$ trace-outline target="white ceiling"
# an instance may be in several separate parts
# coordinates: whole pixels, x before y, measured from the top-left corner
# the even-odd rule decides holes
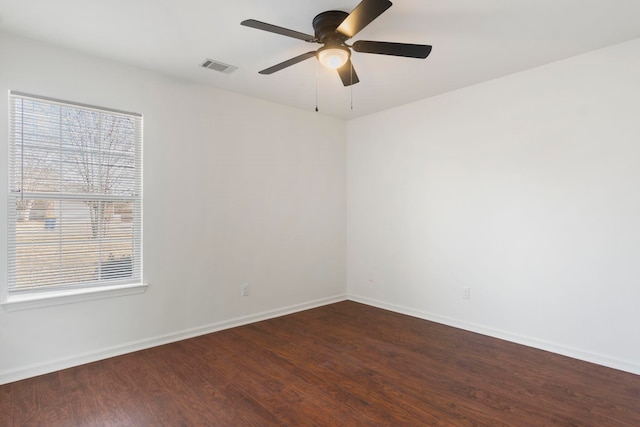
[[[241,26],[241,20],[251,18],[313,35],[311,22],[314,16],[326,10],[352,10],[360,0],[319,0],[303,2],[292,0],[44,0],[0,0],[0,31],[16,34],[154,70],[182,79],[206,84],[308,110],[315,108],[317,71],[318,105],[322,114],[349,119],[481,82],[628,40],[640,37],[640,0],[395,0],[393,6],[351,40],[380,40],[434,45],[427,60],[354,53],[352,60],[361,82],[351,88],[343,87],[336,73],[318,66],[313,58],[271,75],[259,75],[258,71],[318,47],[299,40]],[[239,67],[233,74],[224,74],[198,67],[206,57]]]

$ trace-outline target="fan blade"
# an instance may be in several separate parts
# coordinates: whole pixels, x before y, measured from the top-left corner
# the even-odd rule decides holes
[[[314,36],[277,26],[259,21],[252,19],[247,20],[243,21],[242,20],[241,25],[286,36],[290,37],[295,38],[309,42],[316,42],[317,40]]]
[[[356,41],[352,47],[357,52],[389,55],[405,57],[420,58],[425,58],[431,53],[432,46],[428,45],[397,43],[373,41]]]
[[[362,0],[356,7],[344,20],[338,27],[336,31],[350,38],[354,37],[359,32],[389,8],[393,4],[388,0]]]
[[[344,65],[337,70],[340,77],[342,81],[344,86],[349,86],[358,83],[359,79],[352,64],[351,60],[348,60]]]
[[[265,75],[271,74],[298,63],[315,56],[317,51],[311,51],[295,57],[283,62],[268,68],[258,72],[261,74],[267,74]]]

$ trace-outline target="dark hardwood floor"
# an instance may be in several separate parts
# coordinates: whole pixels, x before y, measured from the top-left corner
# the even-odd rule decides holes
[[[323,426],[395,425],[418,426],[640,426],[640,376],[614,370],[356,303],[344,302],[142,351],[34,378],[0,386],[0,426]]]

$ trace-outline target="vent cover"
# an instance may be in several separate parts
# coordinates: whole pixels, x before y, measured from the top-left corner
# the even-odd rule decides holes
[[[201,63],[201,67],[224,73],[229,74],[237,70],[239,68],[234,66],[217,61],[210,59],[206,59]]]

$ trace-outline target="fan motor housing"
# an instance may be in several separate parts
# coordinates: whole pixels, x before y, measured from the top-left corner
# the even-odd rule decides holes
[[[349,14],[343,11],[327,11],[319,14],[313,19],[313,27],[315,32],[315,36],[320,43],[334,43],[339,45],[348,39],[348,37],[336,31],[338,27],[345,19]]]

